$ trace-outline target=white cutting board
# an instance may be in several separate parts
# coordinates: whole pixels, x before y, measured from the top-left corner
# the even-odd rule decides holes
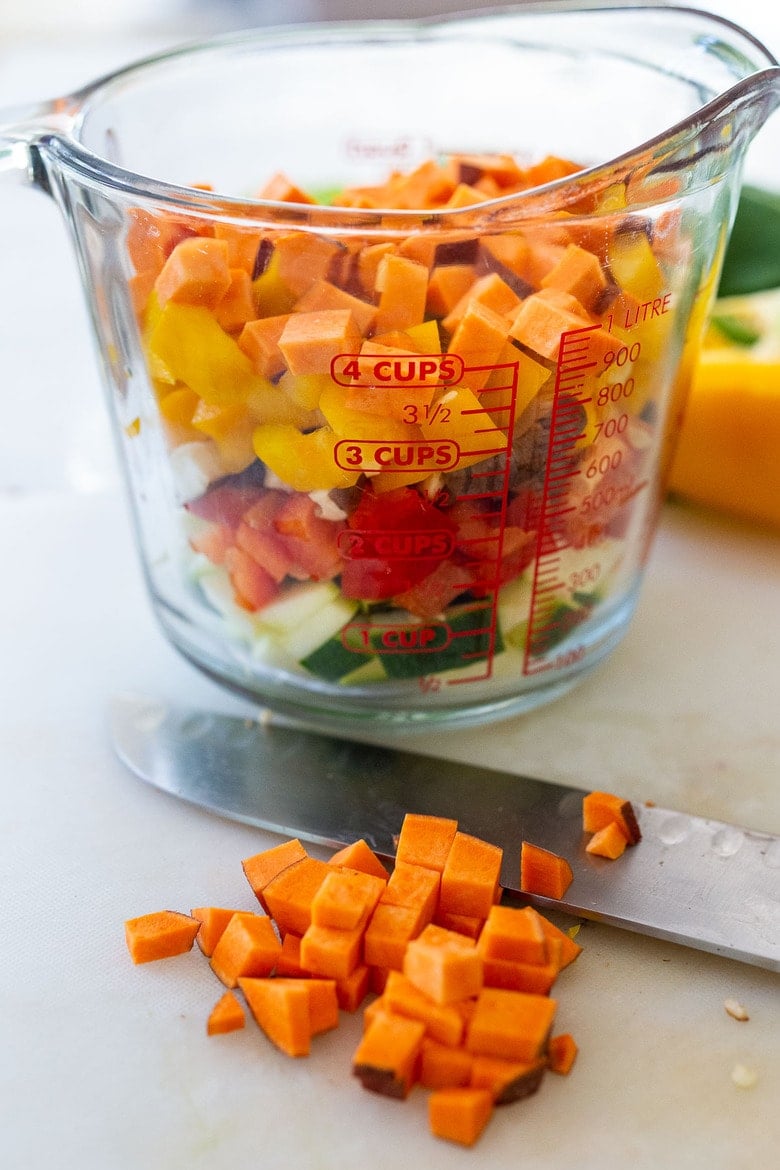
[[[583,955],[557,982],[558,1028],[575,1034],[581,1053],[569,1078],[548,1076],[535,1098],[499,1110],[474,1153],[429,1136],[422,1090],[403,1104],[369,1095],[349,1074],[360,1021],[347,1016],[339,1030],[316,1040],[311,1057],[294,1061],[276,1052],[252,1025],[241,1034],[207,1039],[204,1019],[221,989],[199,952],[136,968],[124,948],[123,921],[146,911],[214,903],[254,908],[239,861],[279,839],[210,817],[142,785],[114,760],[106,732],[107,698],[118,687],[230,709],[232,702],[177,659],[154,626],[139,579],[121,498],[109,493],[90,497],[46,495],[0,500],[0,544],[15,570],[0,579],[3,656],[0,732],[4,789],[0,836],[5,958],[0,970],[0,1117],[4,1170],[195,1170],[235,1170],[239,1166],[392,1170],[404,1165],[451,1168],[479,1156],[494,1167],[558,1170],[566,1165],[635,1170],[743,1170],[775,1166],[780,1140],[780,983],[778,975],[605,927],[582,927]],[[639,614],[622,648],[579,689],[544,711],[486,729],[412,741],[422,750],[580,783],[598,781],[632,795],[780,831],[779,638],[780,546],[777,536],[668,508]],[[756,1071],[755,1087],[739,1089],[730,1078],[738,1063]],[[752,1018],[738,1023],[723,1010],[726,997],[741,1000]]]

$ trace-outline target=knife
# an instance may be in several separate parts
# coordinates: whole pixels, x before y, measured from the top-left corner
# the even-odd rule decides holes
[[[334,849],[362,837],[383,858],[392,859],[404,815],[409,811],[455,818],[461,830],[503,847],[503,889],[544,910],[555,909],[780,972],[780,837],[651,805],[634,806],[643,839],[615,862],[588,855],[582,825],[582,789],[389,747],[332,737],[274,717],[247,718],[174,706],[139,696],[119,694],[110,706],[110,734],[119,759],[138,777],[169,794],[218,815]],[[575,878],[561,901],[520,893],[519,850],[523,839],[563,855],[572,867]]]

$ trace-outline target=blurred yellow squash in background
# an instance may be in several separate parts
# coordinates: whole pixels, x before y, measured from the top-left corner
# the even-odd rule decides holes
[[[704,506],[780,528],[780,288],[717,300],[694,378],[671,471],[669,487],[672,494]]]

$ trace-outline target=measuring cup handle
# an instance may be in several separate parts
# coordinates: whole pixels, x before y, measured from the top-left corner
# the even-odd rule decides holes
[[[65,104],[60,98],[55,100],[0,110],[0,179],[7,178],[48,191],[48,184],[45,177],[45,168],[40,165],[39,143],[46,134],[62,132],[68,127],[70,120],[65,111]]]

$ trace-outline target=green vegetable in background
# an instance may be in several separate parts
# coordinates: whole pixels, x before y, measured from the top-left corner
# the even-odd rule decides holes
[[[747,185],[743,188],[725,258],[718,295],[724,297],[750,294],[761,290],[780,287],[780,195]]]

